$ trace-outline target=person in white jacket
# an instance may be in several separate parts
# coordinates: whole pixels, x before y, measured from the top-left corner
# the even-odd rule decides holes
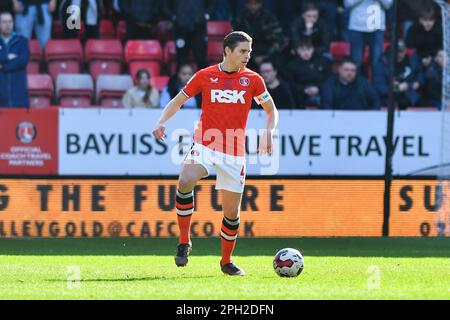
[[[359,68],[362,64],[363,56],[366,45],[369,46],[369,57],[370,65],[373,71],[376,64],[382,55],[383,49],[384,33],[386,29],[386,11],[393,5],[393,0],[345,0],[344,3],[345,8],[350,10],[349,27],[349,38],[351,46],[351,55]]]

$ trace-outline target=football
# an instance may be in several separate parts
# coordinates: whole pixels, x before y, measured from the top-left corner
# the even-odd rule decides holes
[[[304,263],[302,254],[298,250],[291,248],[285,248],[278,251],[275,256],[273,262],[273,266],[276,274],[282,277],[297,277],[303,271]]]

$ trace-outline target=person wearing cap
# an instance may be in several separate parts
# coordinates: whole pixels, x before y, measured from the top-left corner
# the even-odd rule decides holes
[[[424,78],[423,69],[421,65],[420,60],[415,53],[408,55],[406,46],[404,41],[400,39],[398,42],[398,48],[394,73],[395,82],[394,85],[394,100],[397,107],[404,109],[410,106],[415,106],[420,98],[418,91],[424,82]],[[373,73],[373,81],[375,89],[382,100],[382,104],[386,106],[388,102],[390,66],[389,61],[391,47],[388,47],[386,51],[377,63]]]

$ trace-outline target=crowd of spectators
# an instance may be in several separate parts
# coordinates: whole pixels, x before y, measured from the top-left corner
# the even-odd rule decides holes
[[[177,67],[166,87],[160,92],[150,85],[150,72],[141,69],[136,76],[136,86],[129,90],[123,98],[124,107],[163,107],[182,88],[197,69],[208,66],[206,25],[208,20],[229,20],[234,30],[246,31],[253,39],[253,52],[248,67],[261,73],[278,108],[298,109],[309,108],[344,110],[377,110],[388,104],[390,66],[389,59],[391,49],[389,23],[392,18],[392,0],[209,0],[1,0],[0,12],[12,12],[0,15],[0,106],[28,106],[26,84],[26,68],[29,52],[26,40],[36,36],[42,49],[52,36],[52,20],[71,21],[75,13],[71,6],[75,5],[81,9],[79,13],[84,25],[84,40],[99,37],[99,21],[106,16],[115,22],[126,21],[126,34],[124,40],[157,38],[156,25],[172,35],[176,46]],[[439,107],[441,103],[442,75],[444,60],[442,23],[438,6],[431,0],[398,0],[398,49],[395,68],[395,105],[402,110],[412,106]],[[334,60],[329,44],[335,41],[345,41],[350,44],[350,55],[338,61]],[[64,38],[78,38],[79,28],[74,28],[68,23],[62,23]],[[199,97],[188,101],[184,108],[199,108],[201,103]]]

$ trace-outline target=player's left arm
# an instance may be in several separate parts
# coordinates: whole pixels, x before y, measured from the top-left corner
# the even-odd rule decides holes
[[[266,114],[266,129],[263,134],[261,141],[260,139],[259,153],[262,154],[269,153],[267,154],[272,154],[273,150],[273,135],[278,123],[278,117],[279,119],[278,111],[272,98],[271,97],[264,102],[261,102],[261,107],[265,110]]]

